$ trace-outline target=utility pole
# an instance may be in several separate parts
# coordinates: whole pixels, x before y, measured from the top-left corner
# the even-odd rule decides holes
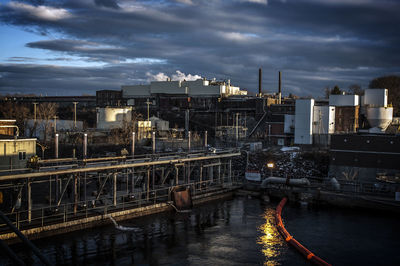
[[[150,135],[151,126],[150,128],[149,113],[149,107],[151,103],[148,98],[146,102],[145,102],[147,105],[147,120],[146,133],[146,137],[147,137],[149,133]]]
[[[149,107],[151,103],[148,98],[146,102],[145,102],[147,105],[147,120],[149,123]]]
[[[73,102],[74,106],[74,129],[76,129],[76,116],[77,118],[76,111],[76,104],[77,106],[78,102]]]

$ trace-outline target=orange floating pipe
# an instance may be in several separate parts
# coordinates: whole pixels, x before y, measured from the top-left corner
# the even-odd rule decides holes
[[[286,197],[281,200],[276,209],[276,213],[275,215],[276,221],[276,225],[278,230],[285,240],[288,243],[298,250],[299,252],[305,256],[305,258],[316,265],[326,266],[331,265],[319,257],[317,256],[305,247],[294,238],[290,234],[283,225],[281,215],[282,210],[287,201]]]

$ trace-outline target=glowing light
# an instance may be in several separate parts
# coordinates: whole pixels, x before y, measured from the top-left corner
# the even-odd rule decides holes
[[[262,251],[265,257],[264,265],[272,266],[276,265],[280,265],[278,260],[280,256],[280,251],[284,243],[277,230],[275,226],[274,213],[275,213],[273,209],[267,209],[264,215],[265,223],[260,226],[259,229],[264,235],[260,236],[257,242],[258,244],[262,245]]]

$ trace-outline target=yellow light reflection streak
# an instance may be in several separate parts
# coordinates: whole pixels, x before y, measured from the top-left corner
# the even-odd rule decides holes
[[[265,223],[258,228],[263,234],[258,240],[257,243],[263,245],[262,251],[265,257],[264,265],[270,266],[281,265],[278,261],[282,247],[283,243],[282,239],[279,234],[275,226],[275,219],[274,217],[275,211],[269,207],[264,214]]]

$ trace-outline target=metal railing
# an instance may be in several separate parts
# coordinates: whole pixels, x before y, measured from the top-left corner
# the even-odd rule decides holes
[[[134,192],[118,191],[116,196],[117,202],[113,202],[114,196],[109,194],[103,196],[96,200],[95,197],[88,199],[85,201],[72,202],[61,204],[57,207],[53,206],[40,207],[31,209],[30,220],[29,222],[29,210],[22,210],[5,214],[19,230],[42,227],[71,221],[121,211],[138,208],[151,205],[158,203],[165,203],[171,201],[171,191],[182,188],[190,188],[192,197],[198,195],[213,192],[234,186],[240,184],[236,178],[223,177],[219,180],[209,180],[198,182],[192,182],[175,186],[161,187],[147,191],[136,191]],[[5,224],[0,224],[0,235],[10,231]]]

